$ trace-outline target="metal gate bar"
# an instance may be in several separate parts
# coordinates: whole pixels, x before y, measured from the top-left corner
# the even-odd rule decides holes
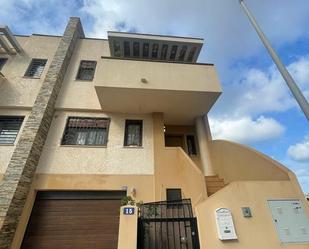
[[[185,200],[173,201],[165,201],[142,204],[138,227],[138,249],[199,249],[199,243],[196,219],[193,215],[191,203],[190,199],[183,199]]]

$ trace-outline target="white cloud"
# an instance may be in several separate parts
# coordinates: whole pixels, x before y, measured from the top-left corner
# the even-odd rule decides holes
[[[57,35],[64,33],[65,26],[70,16],[76,16],[79,8],[78,1],[72,0],[60,1],[62,0],[51,0],[47,1],[43,0],[0,0],[0,23],[7,25],[11,28],[14,33],[19,34],[28,34],[37,33]]]
[[[240,7],[238,0],[229,1],[225,0],[197,0],[193,1],[179,0],[158,0],[154,2],[141,0],[83,0],[79,1],[71,0],[35,0],[0,0],[0,23],[11,25],[18,32],[27,33],[43,33],[62,34],[69,16],[80,16],[85,26],[87,35],[98,37],[106,37],[107,31],[118,29],[125,31],[135,30],[139,32],[204,37],[205,45],[202,52],[201,61],[213,62],[217,65],[222,78],[229,79],[230,74],[226,69],[234,61],[240,58],[247,58],[253,55],[257,55],[262,51],[266,54],[261,43]],[[279,0],[246,0],[247,5],[251,8],[270,41],[277,46],[295,41],[301,37],[308,37],[309,31],[307,27],[309,22],[309,0],[285,0],[283,5]]]
[[[305,139],[301,142],[290,146],[288,149],[287,153],[289,157],[296,161],[308,161],[309,164],[309,137],[305,137]]]
[[[284,165],[285,165],[296,174],[297,177],[300,184],[301,185],[304,192],[305,193],[309,194],[309,172],[308,167],[309,169],[309,165],[308,161],[296,161],[290,158],[285,158],[280,162]]]
[[[126,25],[120,29],[124,31],[135,29],[140,32],[165,34],[184,35],[202,37],[206,38],[206,43],[201,60],[205,60],[205,55],[211,61],[219,65],[227,65],[234,59],[258,54],[261,50],[262,46],[260,41],[254,31],[245,15],[240,8],[238,0],[229,1],[223,0],[197,0],[193,1],[177,0],[159,0],[152,2],[141,0],[120,0],[116,1],[98,0],[84,0],[84,5],[81,11],[94,18],[94,27],[90,35],[93,36],[105,37],[107,30],[119,29],[119,22]],[[285,0],[283,4],[277,0],[263,0],[259,1],[247,0],[247,4],[253,11],[265,32],[271,41],[276,45],[281,45],[287,42],[291,42],[302,36],[309,34],[307,26],[309,19],[308,11],[309,7],[309,2],[306,0]]]
[[[263,116],[261,116],[255,120],[248,116],[236,119],[232,119],[226,118],[216,119],[210,118],[209,120],[214,140],[215,139],[225,139],[247,144],[257,142],[268,140],[280,137],[284,133],[285,128],[275,120],[271,118],[267,118]]]
[[[214,138],[218,138],[232,140],[243,143],[251,143],[278,138],[284,133],[284,127],[275,120],[271,118],[264,117],[266,113],[277,112],[283,112],[288,110],[297,106],[296,102],[290,93],[281,76],[275,67],[272,66],[264,71],[255,68],[244,70],[233,84],[226,86],[223,95],[210,113],[211,129],[214,135]],[[304,92],[309,92],[309,56],[300,58],[288,66],[288,69]],[[254,119],[253,117],[259,117]]]
[[[297,106],[296,100],[292,97],[288,88],[282,77],[275,66],[272,66],[263,71],[259,69],[254,68],[243,71],[235,82],[229,85],[226,85],[223,94],[212,112],[212,115],[221,117],[227,115],[236,117],[250,115],[256,116],[262,113],[277,112],[283,112]],[[295,80],[309,100],[309,56],[305,56],[295,61],[288,66],[288,69]]]
[[[295,171],[295,173],[298,179],[301,186],[302,186],[303,190],[306,194],[309,194],[309,176],[308,165],[302,167],[301,165],[297,165]]]

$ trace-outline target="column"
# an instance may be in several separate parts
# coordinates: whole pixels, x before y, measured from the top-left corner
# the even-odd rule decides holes
[[[206,117],[201,116],[196,118],[196,130],[199,149],[201,161],[204,173],[206,176],[215,175],[215,172],[212,166],[210,158],[210,154],[208,144],[211,139],[211,136],[207,117]]]

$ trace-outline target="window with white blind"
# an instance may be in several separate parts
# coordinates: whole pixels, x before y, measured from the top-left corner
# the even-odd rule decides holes
[[[86,80],[91,81],[93,80],[96,67],[96,61],[90,61],[82,60],[80,63],[79,69],[78,72],[76,79],[79,80]]]
[[[40,78],[41,75],[45,67],[47,60],[45,59],[32,59],[32,60],[25,74],[26,77],[39,78]]]
[[[110,119],[106,118],[99,118],[77,117],[69,117],[67,123],[62,141],[62,145],[84,145],[103,146],[107,145],[108,136],[108,132],[110,121]]]
[[[23,121],[23,117],[5,116],[0,116],[0,144],[14,144],[15,141]]]
[[[142,137],[143,121],[141,120],[126,120],[125,125],[125,133],[124,146],[142,146]]]

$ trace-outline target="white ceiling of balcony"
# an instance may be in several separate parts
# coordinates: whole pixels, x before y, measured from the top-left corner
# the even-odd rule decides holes
[[[142,59],[149,60],[166,61],[170,61],[186,63],[194,63],[196,62],[203,44],[203,39],[199,38],[180,37],[142,34],[109,31],[108,36],[110,51],[112,57],[125,58]]]

